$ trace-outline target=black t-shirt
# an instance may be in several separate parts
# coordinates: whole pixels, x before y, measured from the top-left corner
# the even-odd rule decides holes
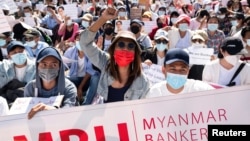
[[[67,28],[64,36],[64,41],[68,39],[72,36],[73,32],[74,29],[73,29],[70,31],[68,31]]]
[[[121,88],[114,88],[111,86],[109,86],[108,91],[108,98],[106,102],[105,100],[105,103],[114,102],[120,101],[124,101],[124,95],[128,89],[130,85],[126,85],[128,86],[125,86]]]

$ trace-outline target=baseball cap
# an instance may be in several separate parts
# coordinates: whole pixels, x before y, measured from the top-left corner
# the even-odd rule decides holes
[[[116,35],[112,41],[111,45],[109,46],[112,47],[113,47],[116,42],[121,38],[124,38],[133,40],[133,41],[136,45],[136,46],[140,53],[141,53],[141,49],[139,44],[138,43],[134,34],[135,33],[133,33],[129,31],[123,30],[124,31],[119,31]]]
[[[141,26],[145,25],[143,24],[145,23],[138,19],[134,19],[130,22],[130,26],[134,23],[136,23],[140,25]]]
[[[60,61],[61,61],[61,56],[60,55],[55,48],[51,47],[46,47],[41,50],[39,52],[37,56],[37,62],[40,62],[45,58],[49,56],[52,56],[56,58]]]
[[[0,38],[4,38],[8,37],[12,35],[12,32],[11,31],[7,31],[7,32],[0,33]]]
[[[185,14],[181,14],[177,19],[176,23],[178,23],[183,20],[185,20],[189,23],[187,24],[190,24],[190,17],[189,16]]]
[[[189,56],[187,52],[182,49],[178,48],[172,48],[171,50],[170,48],[166,54],[164,61],[165,64],[170,64],[175,62],[180,61],[186,64],[187,65],[189,65]]]
[[[225,50],[231,55],[241,55],[246,54],[248,53],[246,49],[245,49],[241,40],[242,39],[240,39],[236,37],[227,37],[226,39],[225,37],[225,41],[224,39],[220,47]]]
[[[159,38],[163,38],[168,41],[169,41],[168,37],[168,33],[164,30],[162,29],[158,29],[156,33],[155,32],[154,40],[161,39]]]
[[[20,47],[25,48],[25,46],[19,41],[14,40],[10,42],[7,46],[7,51],[8,53],[17,47]]]
[[[34,29],[29,29],[23,33],[25,34],[23,35],[32,37],[35,36],[40,36],[41,34],[38,30]]]

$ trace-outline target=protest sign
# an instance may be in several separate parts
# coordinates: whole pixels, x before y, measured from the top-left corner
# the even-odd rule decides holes
[[[142,9],[141,8],[137,9],[132,8],[131,10],[130,8],[130,18],[131,20],[136,19],[141,19],[142,11]]]
[[[29,112],[31,109],[31,108],[40,103],[43,103],[50,106],[55,106],[60,107],[61,104],[63,99],[64,95],[58,95],[60,96],[55,96],[47,98],[33,97],[19,97],[16,99],[11,107],[9,114],[9,115],[16,114],[20,114]]]
[[[116,20],[115,29],[116,34],[118,31],[126,30],[129,30],[130,26],[130,20]]]
[[[18,11],[18,8],[17,3],[14,2],[14,0],[0,0],[0,8],[4,8],[5,5],[7,5],[9,9],[9,14],[13,14]]]
[[[211,61],[211,57],[214,53],[214,49],[212,48],[205,48],[193,47],[189,47],[188,49],[187,47],[187,52],[188,50],[190,61],[189,59],[190,63],[190,64],[203,65]]]
[[[41,140],[51,141],[116,141],[120,140],[125,141],[170,141],[192,140],[203,141],[207,141],[207,126],[213,124],[221,125],[240,124],[250,124],[250,112],[249,108],[250,90],[250,86],[237,86],[233,87],[219,89],[172,96],[153,98],[148,99],[117,102],[106,104],[94,105],[45,111],[39,112],[30,120],[27,119],[27,114],[24,114],[0,117],[0,130],[1,134],[0,141],[43,141]]]
[[[76,4],[66,4],[68,5],[63,5],[64,9],[64,13],[72,19],[77,19],[78,17],[78,10],[77,12],[78,9]]]
[[[164,81],[165,79],[165,77],[162,71],[162,66],[154,64],[150,65],[150,66],[144,63],[142,63],[142,65],[143,71],[146,76],[152,84],[153,84]]]
[[[0,33],[7,32],[12,30],[4,14],[2,10],[0,8]]]

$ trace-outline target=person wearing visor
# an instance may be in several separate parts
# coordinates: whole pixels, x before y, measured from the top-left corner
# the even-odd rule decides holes
[[[107,21],[116,18],[118,13],[116,9],[108,7],[104,12],[100,18],[91,26],[86,30],[81,33],[80,42],[81,47],[86,54],[89,59],[95,66],[101,70],[101,74],[97,90],[96,99],[100,99],[92,102],[97,104],[104,103],[141,99],[146,93],[149,89],[150,82],[142,72],[140,55],[141,51],[139,44],[137,43],[135,35],[129,31],[120,31],[114,38],[109,48],[107,53],[99,49],[94,43],[94,38],[96,33],[103,24]]]
[[[169,40],[168,38],[168,34],[165,30],[159,29],[156,33],[154,39],[155,44],[155,48],[151,51],[143,52],[142,55],[142,61],[148,65],[155,64],[162,66],[163,66],[164,62],[164,60],[166,53],[168,49],[168,44]]]
[[[29,30],[25,31],[23,35],[24,35],[25,45],[26,46],[28,47],[26,48],[28,53],[31,58],[35,58],[40,50],[45,47],[48,47],[49,45],[47,43],[40,40],[41,33],[38,30],[34,29],[27,29]]]
[[[14,34],[10,31],[7,32],[4,32],[0,34],[0,49],[1,47],[0,54],[0,61],[4,60],[2,59],[6,59],[8,58],[7,55],[8,57],[7,47],[8,43],[12,41],[13,39],[12,35]]]
[[[40,103],[31,108],[31,109],[28,114],[28,119],[30,119],[38,112],[44,110],[50,110],[60,108],[71,107],[75,106],[76,102],[77,90],[74,84],[69,80],[65,77],[64,66],[62,59],[58,51],[53,47],[46,47],[41,50],[38,54],[36,58],[36,68],[34,72],[36,72],[35,79],[31,81],[25,86],[24,91],[24,97],[37,97],[48,98],[52,96],[55,96],[64,95],[63,100],[60,107],[46,105],[45,103]]]
[[[166,81],[163,81],[155,84],[151,87],[149,92],[147,93],[146,98],[147,98],[172,95],[190,93],[198,91],[213,90],[214,88],[210,85],[208,83],[204,82],[198,80],[188,79],[187,78],[189,71],[189,56],[187,52],[182,49],[176,48],[172,48],[174,49],[169,49],[165,57],[164,64],[162,68],[162,70],[166,77]]]
[[[240,60],[241,55],[247,54],[247,50],[243,47],[242,41],[238,38],[234,37],[227,37],[222,43],[219,48],[218,59],[212,61],[205,65],[203,72],[202,79],[204,81],[215,83],[225,86],[249,85],[250,83],[250,65],[249,63],[245,63]]]
[[[128,20],[126,9],[126,7],[124,4],[123,6],[119,6],[117,7],[118,11],[118,18],[116,19],[121,20]]]

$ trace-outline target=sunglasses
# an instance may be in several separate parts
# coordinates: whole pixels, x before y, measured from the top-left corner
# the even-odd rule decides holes
[[[204,42],[200,39],[192,39],[193,44],[194,43],[199,42],[199,43],[203,43]]]
[[[154,41],[158,44],[162,43],[163,44],[167,44],[169,42],[165,40],[156,40]]]
[[[121,49],[124,49],[125,47],[126,46],[128,50],[134,50],[136,46],[135,43],[130,42],[126,44],[126,43],[122,41],[118,41],[120,42],[117,42],[117,46]]]

